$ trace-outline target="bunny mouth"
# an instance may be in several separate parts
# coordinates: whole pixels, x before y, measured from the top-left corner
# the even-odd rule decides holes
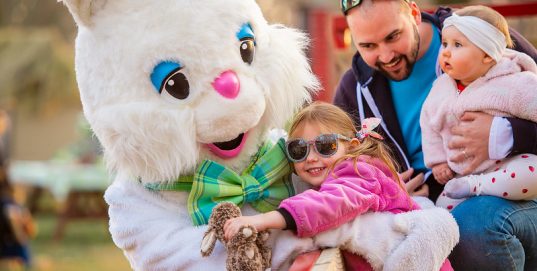
[[[247,138],[247,133],[242,133],[234,139],[224,142],[218,142],[207,144],[208,147],[211,152],[218,157],[226,159],[233,158],[239,155],[242,149]]]

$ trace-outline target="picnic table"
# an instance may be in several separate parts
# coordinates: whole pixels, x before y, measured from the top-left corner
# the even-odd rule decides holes
[[[15,185],[21,185],[30,187],[34,189],[33,195],[29,198],[28,205],[31,211],[36,211],[38,201],[44,189],[49,191],[60,207],[57,213],[57,221],[54,238],[59,241],[63,236],[67,224],[70,220],[80,218],[103,218],[107,217],[107,207],[104,201],[103,196],[104,191],[112,181],[103,163],[100,159],[96,163],[88,164],[78,163],[71,161],[58,161],[54,160],[40,161],[24,161],[20,160],[10,162],[9,173],[11,182]],[[88,208],[90,204],[94,205],[93,208]]]

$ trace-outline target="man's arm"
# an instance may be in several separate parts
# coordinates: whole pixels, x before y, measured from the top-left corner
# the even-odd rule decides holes
[[[514,155],[522,153],[528,153],[537,154],[537,124],[530,121],[521,119],[513,118],[506,118],[510,123],[512,128],[513,134],[514,143],[510,155]]]

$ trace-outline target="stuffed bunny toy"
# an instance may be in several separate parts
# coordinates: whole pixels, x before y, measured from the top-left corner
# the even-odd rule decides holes
[[[267,140],[270,129],[283,127],[299,108],[311,101],[311,93],[318,89],[318,82],[312,72],[305,54],[308,41],[304,33],[279,25],[268,25],[255,0],[63,0],[78,26],[76,42],[75,68],[84,114],[104,150],[105,160],[114,180],[104,194],[109,208],[109,228],[113,241],[124,253],[134,270],[223,270],[228,256],[221,243],[216,244],[210,257],[202,257],[198,252],[211,212],[220,199],[235,202],[246,215],[274,210],[282,199],[295,194],[291,180],[291,169],[283,153],[284,141],[271,142]],[[318,248],[312,238],[299,239],[287,230],[271,233],[268,243],[272,246],[272,270],[285,269],[297,254]],[[420,249],[408,252],[419,256],[425,250],[442,250],[441,257],[452,248],[452,234],[447,242],[423,243]],[[433,228],[453,222],[453,217],[444,215],[434,221],[424,220],[424,225]],[[382,225],[370,225],[405,237],[390,225]],[[417,225],[424,218],[416,215]]]
[[[224,235],[224,224],[228,219],[241,216],[240,208],[230,202],[223,202],[215,206],[209,219],[208,228],[204,235],[202,242],[201,251],[202,256],[207,257],[212,253],[217,239],[225,245],[227,252],[226,269],[229,271],[254,271],[265,270],[270,267],[270,253],[271,249],[267,243],[269,235],[269,231],[258,232],[254,227],[249,225],[241,227],[236,235],[229,241],[225,240]]]

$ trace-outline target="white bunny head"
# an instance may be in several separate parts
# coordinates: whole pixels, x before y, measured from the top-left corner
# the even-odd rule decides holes
[[[148,0],[64,0],[79,27],[76,43],[76,71],[85,115],[104,148],[107,162],[112,169],[140,178],[145,182],[157,182],[171,180],[183,174],[191,173],[201,159],[213,159],[239,170],[244,168],[265,139],[269,129],[283,126],[298,108],[310,99],[310,91],[316,89],[318,84],[310,69],[304,51],[308,40],[303,33],[277,25],[268,25],[254,0]]]

